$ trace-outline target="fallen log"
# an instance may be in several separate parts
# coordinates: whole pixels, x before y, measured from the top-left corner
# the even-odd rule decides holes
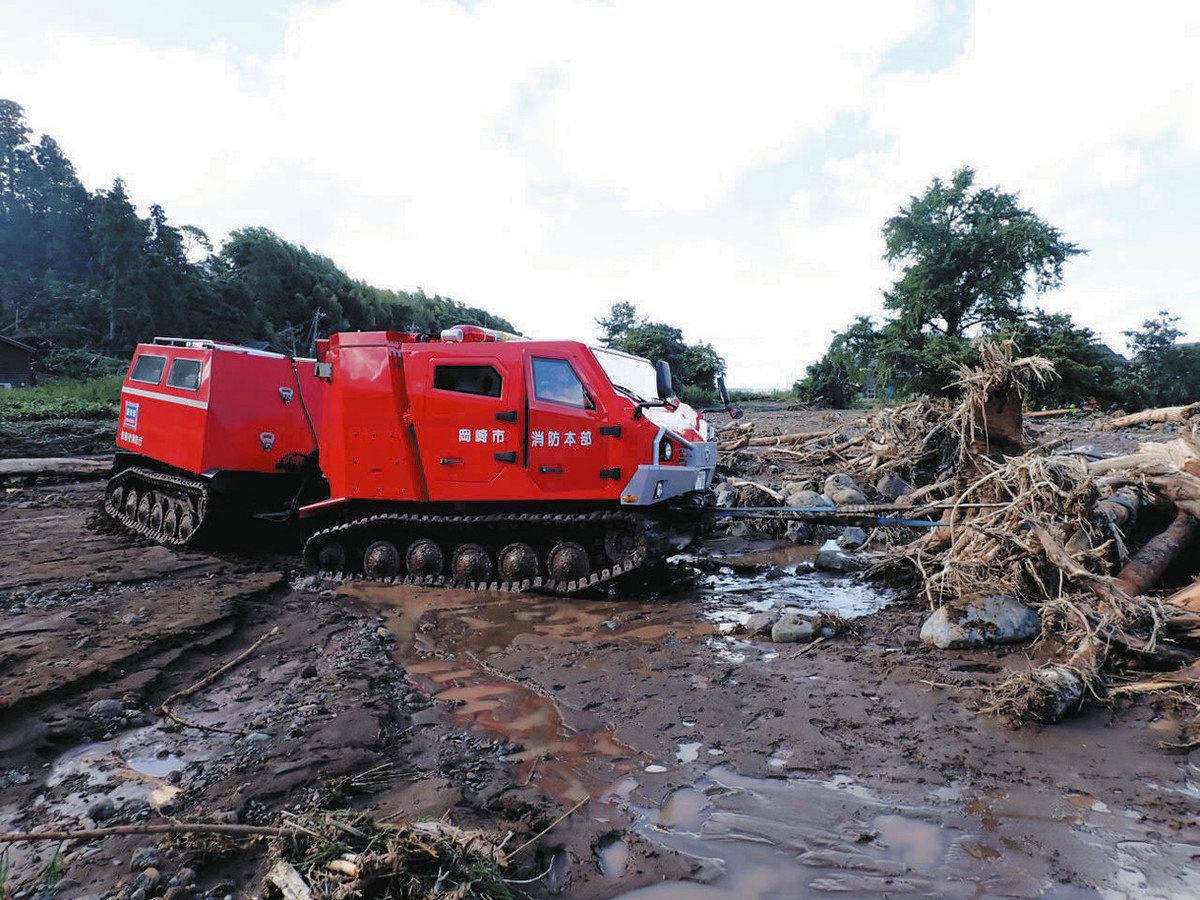
[[[800,443],[831,436],[836,433],[839,429],[799,432],[775,436],[751,438],[748,445],[754,447],[780,446]]]
[[[0,460],[0,478],[9,477],[33,477],[56,476],[92,477],[107,475],[112,468],[113,460],[110,455],[100,457],[60,457],[9,459]]]
[[[1164,600],[1167,605],[1192,612],[1200,613],[1200,576],[1193,583],[1177,591]]]
[[[1149,478],[1148,482],[1164,496],[1173,502],[1180,510],[1188,513],[1194,517],[1200,518],[1200,477],[1184,472],[1177,472],[1171,474]]]
[[[1114,689],[1113,694],[1134,694],[1145,693],[1188,686],[1200,683],[1200,659],[1174,672],[1158,673],[1146,679],[1122,685]]]
[[[1113,581],[1113,586],[1132,597],[1144,594],[1158,583],[1169,566],[1195,539],[1200,532],[1200,522],[1189,513],[1181,511],[1169,527],[1142,546],[1130,559]]]
[[[1164,423],[1169,424],[1183,424],[1188,417],[1200,410],[1200,402],[1187,405],[1153,409],[1114,418],[1107,423],[1106,427],[1110,429],[1116,429],[1146,424]]]
[[[1062,408],[1048,410],[1026,411],[1024,414],[1025,418],[1047,418],[1079,413],[1079,409],[1075,407]]]

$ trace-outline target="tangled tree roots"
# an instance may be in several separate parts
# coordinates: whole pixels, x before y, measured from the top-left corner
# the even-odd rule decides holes
[[[1051,665],[1009,677],[991,687],[986,694],[985,709],[989,713],[1006,717],[1017,723],[1031,721],[1047,724],[1057,723],[1081,707],[1089,687],[1078,671],[1063,665]]]

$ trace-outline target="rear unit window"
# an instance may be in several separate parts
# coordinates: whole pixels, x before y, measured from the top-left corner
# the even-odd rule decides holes
[[[157,385],[161,382],[166,363],[166,358],[161,356],[147,355],[140,355],[137,360],[130,376],[130,380]]]
[[[540,358],[532,359],[532,365],[535,396],[538,400],[548,401],[581,408],[590,408],[592,404],[580,380],[567,360]]]
[[[502,390],[502,378],[496,369],[489,365],[440,365],[435,367],[434,388],[444,390],[498,398]]]
[[[173,361],[166,385],[175,388],[193,391],[199,390],[202,364],[199,360],[179,358]]]

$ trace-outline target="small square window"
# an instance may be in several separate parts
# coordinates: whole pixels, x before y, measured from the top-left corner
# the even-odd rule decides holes
[[[502,377],[496,369],[489,365],[439,365],[435,367],[434,382],[435,389],[499,398],[502,392]]]
[[[158,385],[161,381],[166,364],[166,357],[142,354],[138,357],[131,373],[130,380],[154,385]]]
[[[174,388],[192,391],[198,391],[200,383],[202,364],[200,360],[179,358],[173,361],[167,381],[167,385]]]

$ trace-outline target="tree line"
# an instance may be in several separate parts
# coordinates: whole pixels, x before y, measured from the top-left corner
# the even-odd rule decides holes
[[[884,224],[885,260],[900,269],[898,279],[883,297],[889,316],[878,325],[871,317],[859,316],[846,330],[835,334],[825,355],[810,367],[794,388],[805,401],[848,407],[871,386],[878,396],[946,395],[955,392],[956,365],[977,363],[972,337],[1012,338],[1020,355],[1041,355],[1054,361],[1060,377],[1034,389],[1030,403],[1055,407],[1089,402],[1129,409],[1200,401],[1200,346],[1180,343],[1179,319],[1163,312],[1145,322],[1140,330],[1125,332],[1134,354],[1129,361],[1101,343],[1093,331],[1076,323],[1068,315],[1025,306],[1026,294],[1039,295],[1062,285],[1065,263],[1086,251],[1065,238],[1062,232],[1019,204],[1018,197],[994,187],[978,188],[972,168],[961,168],[947,182],[937,179]]]
[[[640,315],[633,304],[623,301],[613,305],[607,315],[596,320],[602,331],[601,342],[607,347],[654,361],[665,360],[670,364],[674,382],[682,399],[693,405],[703,405],[715,402],[717,377],[725,373],[725,362],[710,343],[687,344],[680,329],[664,323],[651,321]]]
[[[264,227],[236,229],[217,252],[201,229],[171,223],[161,205],[153,204],[147,217],[140,217],[120,178],[107,189],[88,192],[53,136],[34,136],[18,103],[0,98],[0,332],[51,350],[46,359],[63,374],[80,375],[98,359],[127,357],[136,343],[158,335],[209,337],[234,342],[261,341],[285,352],[308,353],[314,319],[319,314],[319,331],[386,329],[435,333],[458,322],[515,331],[508,320],[444,297],[382,289],[350,277],[329,259],[284,240]]]

